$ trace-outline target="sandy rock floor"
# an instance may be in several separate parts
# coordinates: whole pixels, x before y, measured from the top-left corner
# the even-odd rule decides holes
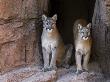
[[[91,71],[88,73],[89,72],[84,72],[77,76],[75,73],[76,69],[74,66],[70,67],[69,69],[61,68],[60,68],[56,71],[52,70],[54,71],[43,72],[41,71],[41,67],[36,66],[32,66],[30,67],[23,67],[9,72],[2,75],[0,75],[0,82],[109,82],[109,79],[108,81],[104,81],[106,80],[104,79],[102,74],[98,72]]]

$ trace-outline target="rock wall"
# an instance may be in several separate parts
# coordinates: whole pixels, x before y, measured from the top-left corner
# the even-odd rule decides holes
[[[39,29],[41,24],[40,20],[42,20],[39,18],[43,12],[43,10],[46,4],[44,6],[43,4],[45,0],[0,0],[0,70],[1,72],[12,69],[13,68],[24,65],[32,64],[36,64],[38,65],[42,63],[40,60],[41,59],[41,55],[39,54],[39,50],[38,45],[40,37],[39,36]]]
[[[109,11],[110,7],[110,1],[108,0],[96,0],[95,8],[93,18],[93,22],[92,20],[93,25],[92,29],[93,41],[93,53],[94,57],[99,64],[100,64],[100,68],[102,68],[103,73],[105,73],[110,74],[110,18],[109,13],[110,15],[110,9]]]

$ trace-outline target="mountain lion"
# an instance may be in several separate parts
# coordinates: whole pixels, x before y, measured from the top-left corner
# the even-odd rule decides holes
[[[79,74],[83,72],[84,71],[88,71],[88,64],[90,56],[91,50],[91,45],[92,43],[90,30],[91,28],[91,23],[87,24],[87,21],[83,19],[78,19],[80,20],[77,20],[74,24],[73,30],[74,36],[75,51],[75,56],[77,68],[77,72],[75,73]]]
[[[42,48],[43,55],[44,65],[44,71],[47,71],[52,70],[57,68],[56,66],[62,65],[62,62],[63,63],[67,64],[69,60],[71,57],[72,51],[72,47],[73,49],[72,45],[69,45],[69,47],[65,47],[65,46],[61,37],[58,31],[56,24],[57,19],[57,15],[55,15],[52,17],[47,17],[46,15],[42,15],[43,26],[43,30],[41,38]],[[63,66],[67,67],[65,66],[69,66],[67,65],[63,65]]]

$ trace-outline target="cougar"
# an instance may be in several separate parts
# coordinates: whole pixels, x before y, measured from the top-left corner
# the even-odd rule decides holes
[[[57,19],[57,15],[56,14],[52,17],[47,17],[46,15],[42,15],[43,27],[43,31],[41,36],[42,50],[43,54],[44,66],[44,71],[48,71],[53,70],[57,68],[57,66],[61,65],[63,64],[62,63],[66,62],[64,63],[67,64],[69,60],[70,57],[71,59],[72,49],[73,48],[72,45],[68,45],[70,46],[68,47],[65,46],[61,37],[57,28],[56,23]],[[69,65],[63,65],[63,66],[67,66]]]
[[[87,21],[83,19],[81,19],[77,20],[74,24],[73,28],[74,38],[75,52],[75,57],[77,68],[77,72],[75,73],[79,74],[83,72],[84,71],[88,71],[88,64],[91,52],[91,46],[92,42],[90,28],[91,30],[91,23],[87,24]]]

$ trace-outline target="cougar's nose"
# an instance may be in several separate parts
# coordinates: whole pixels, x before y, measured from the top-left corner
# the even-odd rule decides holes
[[[87,37],[83,37],[84,40],[87,40],[89,38]]]
[[[48,29],[51,30],[51,28]]]
[[[46,28],[46,30],[51,30],[51,28]]]

